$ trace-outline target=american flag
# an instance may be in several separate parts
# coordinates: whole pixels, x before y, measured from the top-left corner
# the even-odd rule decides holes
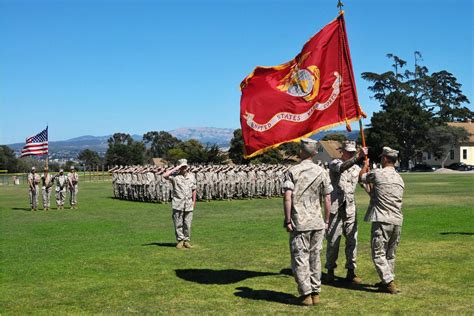
[[[26,144],[23,148],[20,157],[22,157],[34,155],[44,155],[48,154],[48,127],[46,127],[46,129],[35,135],[27,138],[26,140]]]

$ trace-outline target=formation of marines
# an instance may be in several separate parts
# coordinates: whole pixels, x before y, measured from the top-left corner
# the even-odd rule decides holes
[[[42,193],[43,210],[48,211],[51,207],[51,195],[53,190],[53,186],[55,186],[56,200],[57,209],[59,210],[64,209],[67,191],[69,192],[70,200],[70,209],[77,209],[77,200],[79,177],[74,167],[72,166],[69,173],[66,176],[63,169],[60,169],[59,173],[55,175],[50,175],[48,168],[45,168],[41,176],[36,173],[36,168],[32,167],[30,172],[27,177],[29,193],[30,205],[32,211],[38,211],[38,201],[40,193]]]
[[[285,173],[289,167],[284,165],[207,165],[205,166],[190,166],[189,170],[196,178],[196,197],[198,201],[264,198],[269,198],[283,195],[282,187]],[[164,203],[170,202],[172,198],[172,182],[163,175],[173,168],[153,166],[124,166],[111,169],[114,196],[120,199]]]

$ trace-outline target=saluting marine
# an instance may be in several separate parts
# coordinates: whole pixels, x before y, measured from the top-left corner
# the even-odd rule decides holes
[[[363,148],[357,156],[356,142],[352,141],[346,141],[339,149],[342,153],[341,159],[334,159],[329,164],[329,174],[333,188],[331,195],[331,214],[329,220],[329,229],[326,237],[327,241],[326,262],[325,268],[328,269],[327,278],[328,282],[334,282],[334,270],[337,266],[336,262],[338,257],[340,241],[343,234],[345,238],[345,244],[346,266],[347,271],[346,280],[357,284],[361,284],[361,278],[355,274],[357,253],[357,237],[358,233],[357,224],[357,216],[355,198],[355,191],[359,178],[359,171],[362,169],[356,164],[364,158],[367,153],[367,149]]]

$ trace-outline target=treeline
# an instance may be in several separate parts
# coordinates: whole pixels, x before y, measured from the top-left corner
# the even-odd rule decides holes
[[[370,148],[369,157],[376,162],[383,146],[389,146],[400,150],[401,165],[407,168],[409,160],[416,161],[421,151],[430,152],[439,159],[445,159],[451,150],[457,145],[467,141],[469,136],[468,132],[462,128],[450,126],[446,123],[458,121],[466,121],[473,118],[474,113],[462,104],[470,104],[468,98],[462,93],[461,86],[454,75],[445,70],[430,73],[427,67],[420,64],[422,57],[421,52],[414,52],[414,64],[412,69],[407,69],[408,62],[392,54],[386,54],[393,63],[390,70],[381,73],[367,72],[362,73],[362,78],[373,84],[368,88],[373,94],[372,98],[380,105],[381,110],[373,114],[367,132],[367,143]]]
[[[151,163],[153,158],[158,158],[162,159],[164,163],[173,164],[183,158],[187,159],[190,164],[225,164],[231,162],[238,164],[259,163],[276,164],[283,163],[292,159],[298,152],[298,145],[294,143],[285,144],[278,149],[272,150],[256,158],[248,160],[243,158],[243,142],[241,129],[236,129],[228,151],[222,151],[217,145],[203,144],[197,140],[193,139],[182,141],[164,131],[152,131],[144,134],[142,141],[136,141],[129,134],[121,133],[115,133],[108,141],[108,149],[104,158],[104,163],[109,166],[122,165],[139,165]],[[79,159],[87,164],[90,162],[84,159],[83,151],[81,153]]]

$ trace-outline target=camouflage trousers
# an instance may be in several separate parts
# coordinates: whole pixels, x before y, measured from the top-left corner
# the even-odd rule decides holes
[[[387,284],[395,279],[395,262],[396,250],[400,240],[401,230],[401,226],[378,222],[373,222],[371,232],[371,243],[372,259],[378,274],[383,283]]]
[[[345,238],[345,248],[346,262],[345,269],[356,269],[357,247],[357,239],[358,231],[356,214],[347,215],[345,209],[345,203],[338,211],[336,214],[330,214],[328,233],[326,237],[327,241],[326,260],[325,268],[329,270],[335,269],[337,265],[336,261],[338,260],[340,240],[343,235]]]
[[[190,240],[191,232],[191,227],[193,215],[193,211],[186,212],[179,210],[177,210],[173,209],[173,213],[172,216],[175,229],[175,234],[177,242],[182,241],[188,241]]]
[[[73,186],[75,187],[70,188],[70,205],[72,206],[76,206],[77,204],[77,198],[78,190],[77,186]]]
[[[50,204],[51,194],[52,188],[50,187],[43,187],[42,189],[43,207],[44,209],[48,208],[48,209],[50,208]]]
[[[35,190],[34,191],[30,189],[29,191],[29,195],[30,207],[33,209],[37,209],[38,205],[38,196],[39,186],[35,186]]]
[[[66,198],[66,189],[60,189],[59,186],[56,190],[56,202],[57,206],[64,206]]]
[[[298,232],[295,231],[290,233],[290,245],[292,270],[297,284],[298,291],[300,295],[307,295],[313,293],[319,293],[321,289],[321,266],[320,253],[322,249],[324,236],[324,230],[314,230],[310,231]]]

